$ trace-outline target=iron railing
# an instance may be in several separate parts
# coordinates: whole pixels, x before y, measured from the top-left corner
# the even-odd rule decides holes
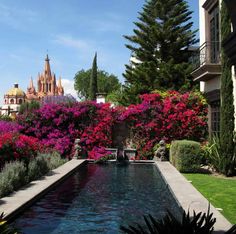
[[[199,47],[199,49],[194,52],[192,57],[191,57],[190,61],[193,65],[193,70],[194,70],[205,64],[220,64],[220,46],[221,46],[219,41],[215,41],[217,42],[206,42]]]

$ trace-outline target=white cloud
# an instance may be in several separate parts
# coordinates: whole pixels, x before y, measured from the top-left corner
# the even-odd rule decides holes
[[[62,79],[61,82],[62,80],[62,85],[64,88],[64,93],[66,94],[70,94],[77,99],[78,99],[77,94],[74,88],[74,81],[66,79]]]
[[[69,47],[74,48],[80,50],[86,50],[90,48],[91,48],[91,46],[87,41],[79,39],[76,39],[70,36],[66,35],[57,35],[55,39],[53,41],[59,44]]]

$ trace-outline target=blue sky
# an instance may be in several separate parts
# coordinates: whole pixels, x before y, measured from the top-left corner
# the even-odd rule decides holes
[[[31,75],[35,84],[38,72],[42,72],[44,65],[44,59],[48,52],[52,71],[56,73],[57,78],[61,75],[65,88],[65,92],[74,94],[73,89],[73,79],[76,72],[82,69],[87,69],[91,67],[92,61],[96,50],[98,54],[98,67],[117,76],[123,82],[122,72],[124,72],[124,64],[129,63],[130,52],[125,46],[126,41],[122,35],[131,35],[134,28],[133,22],[137,21],[138,11],[140,12],[145,0],[91,0],[87,1],[79,0],[42,0],[38,1],[30,0],[0,0],[0,26],[1,30],[0,45],[0,72],[1,76],[0,89],[0,102],[2,105],[4,93],[12,87],[14,83],[18,83],[23,90],[27,89]],[[190,8],[194,12],[193,16],[194,28],[198,28],[198,0],[188,0]]]

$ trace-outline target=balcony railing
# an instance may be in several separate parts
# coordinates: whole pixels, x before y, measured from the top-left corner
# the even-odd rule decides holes
[[[220,64],[220,42],[216,41],[218,42],[206,42],[200,46],[198,50],[195,52],[194,53],[190,60],[190,61],[193,65],[193,70],[194,70],[200,67],[205,64]]]

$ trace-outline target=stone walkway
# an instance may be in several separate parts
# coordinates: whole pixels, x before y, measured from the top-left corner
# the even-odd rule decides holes
[[[164,180],[168,186],[173,195],[176,199],[180,206],[187,212],[189,211],[192,215],[194,210],[198,214],[198,212],[207,212],[209,204],[209,201],[199,192],[193,187],[191,183],[187,181],[185,177],[177,171],[177,169],[168,162],[155,162],[159,169],[161,173]],[[223,233],[227,230],[232,226],[230,222],[214,207],[210,204],[210,213],[213,213],[213,217],[217,218],[214,226],[215,232],[213,233]]]
[[[58,168],[53,170],[49,175],[45,176],[38,180],[32,182],[25,186],[21,189],[19,191],[15,192],[8,196],[0,199],[0,213],[4,212],[6,220],[9,220],[16,216],[20,212],[24,209],[32,204],[36,200],[40,197],[44,195],[52,186],[54,186],[63,179],[71,174],[80,166],[85,163],[86,160],[79,160],[73,159]]]

